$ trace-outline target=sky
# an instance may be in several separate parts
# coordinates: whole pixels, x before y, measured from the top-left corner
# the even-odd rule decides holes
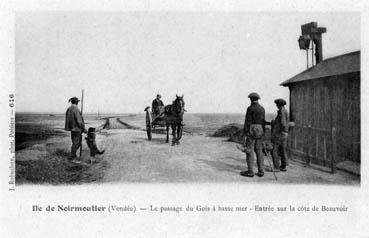
[[[353,12],[316,13],[308,12],[278,12],[273,12],[20,12],[15,15],[15,64],[16,112],[44,112],[63,113],[69,105],[68,99],[74,96],[81,97],[81,90],[84,89],[84,113],[140,113],[160,93],[165,104],[170,104],[175,98],[176,94],[184,96],[187,111],[191,113],[244,113],[249,104],[248,93],[257,92],[262,96],[260,102],[268,112],[276,112],[274,98],[289,98],[289,89],[279,84],[306,69],[306,52],[299,49],[297,40],[301,33],[301,25],[313,21],[318,22],[318,26],[327,27],[327,33],[323,34],[323,59],[358,50],[360,50],[360,14]]]

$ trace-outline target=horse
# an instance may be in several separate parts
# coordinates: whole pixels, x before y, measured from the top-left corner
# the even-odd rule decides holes
[[[176,98],[171,105],[169,105],[165,106],[164,111],[165,117],[164,115],[165,120],[167,136],[166,139],[166,143],[169,143],[169,127],[173,128],[172,129],[172,146],[178,145],[180,144],[180,140],[182,136],[183,126],[183,115],[185,111],[184,107],[185,103],[183,99],[184,95],[180,96],[176,95]]]

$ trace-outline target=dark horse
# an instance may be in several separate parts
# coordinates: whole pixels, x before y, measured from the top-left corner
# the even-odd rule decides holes
[[[166,142],[169,143],[169,126],[171,126],[172,130],[172,146],[180,144],[179,140],[180,140],[182,136],[183,126],[183,115],[185,111],[184,107],[185,103],[183,99],[184,95],[180,96],[176,95],[176,98],[171,105],[169,105],[165,106],[165,114],[164,118],[165,118],[167,136],[166,138]]]

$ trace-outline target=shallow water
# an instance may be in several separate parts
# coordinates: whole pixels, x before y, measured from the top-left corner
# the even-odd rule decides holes
[[[223,113],[184,113],[184,131],[195,134],[211,134],[224,125],[232,123],[238,123],[243,124],[245,115],[240,113],[227,114]],[[42,114],[16,113],[16,124],[40,124],[50,126],[59,129],[64,129],[65,114]],[[135,114],[122,113],[124,114],[100,114],[99,116],[96,114],[85,114],[84,119],[87,124],[95,125],[105,117],[118,117],[122,121],[134,126],[136,126],[144,129],[146,124],[146,117],[145,113]],[[270,114],[266,114],[266,120],[270,120],[276,115]]]

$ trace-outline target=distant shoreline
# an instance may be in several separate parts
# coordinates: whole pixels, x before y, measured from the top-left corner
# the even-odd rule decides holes
[[[141,112],[137,113],[89,113],[83,113],[84,115],[89,116],[93,116],[108,117],[106,116],[113,117],[125,116],[136,115],[143,115],[146,113],[144,112]],[[45,115],[56,116],[54,115],[60,116],[65,114],[66,113],[62,113],[42,112],[15,112],[15,115]],[[195,112],[197,113],[186,112],[185,115],[187,114],[194,115],[240,115],[244,116],[245,114],[244,112],[240,113],[223,113],[217,112],[213,113],[207,112]],[[266,112],[266,118],[273,116],[274,117],[278,113],[274,112]]]
[[[193,112],[195,113],[189,112],[184,113],[187,114],[203,114],[207,115],[214,114],[220,114],[222,115],[227,114],[231,115],[246,114],[243,112],[231,112],[233,113],[221,112]],[[64,112],[15,112],[15,114],[25,114],[44,115],[53,114],[56,115],[63,115],[66,113]],[[145,114],[145,112],[132,113],[128,113],[124,112],[125,113],[99,113],[101,115],[128,115],[132,114],[136,115],[141,114]],[[94,113],[87,112],[82,114],[91,115],[98,115],[98,113]],[[267,114],[269,114],[268,112]]]

